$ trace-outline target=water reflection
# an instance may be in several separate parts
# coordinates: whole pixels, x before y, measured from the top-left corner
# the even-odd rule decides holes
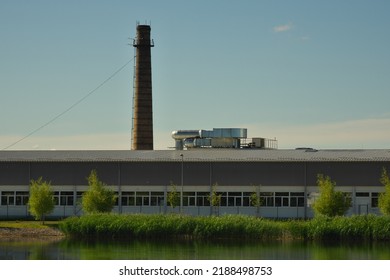
[[[244,260],[258,260],[262,259],[275,260],[303,260],[307,259],[316,260],[371,260],[390,259],[390,243],[352,244],[323,244],[308,242],[269,242],[265,243],[257,242],[223,242],[189,241],[173,242],[145,241],[105,242],[70,240],[65,240],[50,242],[24,242],[16,241],[0,242],[0,259],[21,259],[44,260],[69,260],[73,259],[90,260],[119,260],[123,259],[152,260],[172,260],[176,259],[189,260],[211,260],[215,259]]]

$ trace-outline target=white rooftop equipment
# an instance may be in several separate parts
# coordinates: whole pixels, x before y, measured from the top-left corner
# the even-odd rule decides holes
[[[260,138],[260,137],[248,139],[247,136],[247,128],[213,128],[213,130],[177,130],[172,132],[172,137],[175,141],[175,149],[179,150],[197,148],[229,148],[238,149],[242,148],[261,149],[277,149],[277,140],[273,139]]]

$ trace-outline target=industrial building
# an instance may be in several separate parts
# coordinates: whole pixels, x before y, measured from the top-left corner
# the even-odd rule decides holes
[[[153,146],[152,77],[151,64],[151,48],[155,44],[150,38],[150,25],[137,25],[137,37],[132,42],[136,52],[135,59],[131,150],[113,151],[0,151],[0,218],[8,217],[12,218],[29,216],[27,203],[29,198],[30,181],[41,177],[51,183],[54,192],[55,208],[50,216],[61,217],[83,214],[80,204],[82,194],[88,189],[87,178],[93,169],[97,170],[100,180],[106,183],[117,195],[117,202],[113,211],[119,213],[160,213],[179,212],[190,215],[233,214],[259,215],[264,217],[281,218],[308,218],[313,216],[311,205],[318,195],[317,174],[329,175],[337,184],[337,188],[351,198],[352,204],[348,214],[378,213],[378,195],[385,190],[379,181],[383,167],[390,170],[390,150],[320,150],[305,148],[290,150],[278,150],[276,139],[268,139],[260,137],[247,138],[247,130],[243,128],[215,128],[211,130],[178,130],[171,133],[175,143],[175,150],[154,151]],[[181,194],[180,207],[172,208],[167,204],[167,194],[175,188]],[[210,206],[209,197],[214,190],[221,195],[221,204],[217,207]],[[258,207],[251,206],[250,197],[254,192],[261,198],[262,205]]]
[[[357,214],[378,213],[378,195],[385,190],[379,181],[383,167],[390,169],[390,150],[319,150],[302,148],[293,150],[261,149],[206,149],[143,151],[0,151],[0,217],[17,217],[29,215],[27,205],[30,180],[41,177],[45,180],[50,181],[54,192],[56,205],[52,216],[61,217],[83,214],[79,203],[83,192],[87,190],[87,177],[92,169],[96,169],[100,179],[116,192],[118,199],[113,211],[119,213],[162,213],[179,212],[190,215],[202,215],[219,214],[243,214],[277,218],[308,218],[313,216],[311,205],[318,195],[317,174],[329,175],[337,184],[336,188],[352,198],[352,206],[347,214]],[[182,205],[173,209],[167,203],[167,194],[174,184],[182,196]],[[213,188],[222,195],[221,204],[217,209],[211,207],[208,198]],[[251,206],[249,198],[253,192],[259,193],[263,205],[259,208]]]

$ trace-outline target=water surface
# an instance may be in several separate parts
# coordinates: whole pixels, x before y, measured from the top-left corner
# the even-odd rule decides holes
[[[33,241],[26,242],[18,241],[0,241],[0,259],[37,260],[136,260],[173,260],[177,259],[186,260],[259,260],[263,259],[272,260],[390,260],[390,243],[321,244],[312,242],[283,241],[275,242],[257,242],[185,241],[178,242],[156,241],[126,241],[116,242],[78,241],[65,239],[57,242]]]

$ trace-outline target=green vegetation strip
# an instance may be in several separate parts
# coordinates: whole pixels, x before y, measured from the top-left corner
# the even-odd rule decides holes
[[[290,220],[280,221],[237,215],[202,217],[195,217],[179,215],[149,215],[137,214],[129,215],[107,214],[96,214],[79,217],[70,217],[59,223],[59,227],[67,236],[87,238],[123,238],[132,239],[136,238],[163,239],[185,238],[194,239],[224,239],[257,240],[273,240],[294,239],[323,241],[327,240],[338,241],[355,241],[390,240],[390,217],[369,215],[365,216],[339,217],[332,218],[320,217],[308,221],[298,220]]]
[[[54,228],[52,227],[57,228],[59,223],[58,221],[46,221],[45,224],[41,224],[43,223],[39,221],[13,221],[9,220],[11,221],[0,221],[0,229],[3,228],[13,228],[18,229],[33,228],[37,229]]]

